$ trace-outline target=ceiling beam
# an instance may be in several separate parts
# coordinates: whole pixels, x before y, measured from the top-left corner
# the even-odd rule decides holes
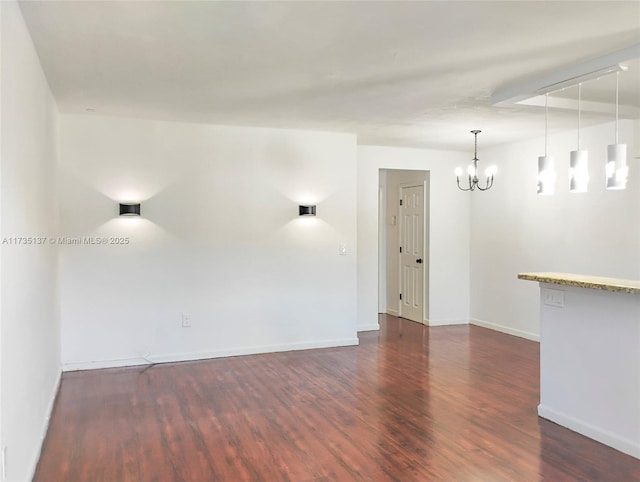
[[[563,68],[529,80],[500,89],[493,93],[491,97],[491,103],[496,106],[505,106],[512,105],[537,96],[545,89],[555,85],[566,83],[572,79],[579,79],[598,72],[603,72],[609,69],[613,72],[618,63],[640,58],[640,42],[623,49],[615,51],[599,57]]]
[[[582,112],[594,114],[600,114],[611,117],[612,113],[614,112],[612,104],[608,102],[587,101],[583,99],[580,103],[580,108]],[[579,106],[577,98],[572,99],[570,98],[548,96],[548,108],[570,111],[577,111]],[[640,119],[640,109],[631,105],[619,105],[619,117],[623,119]],[[536,95],[517,102],[518,105],[526,105],[545,108],[545,95]]]

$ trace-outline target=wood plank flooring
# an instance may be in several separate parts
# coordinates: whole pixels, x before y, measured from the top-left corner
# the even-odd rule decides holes
[[[542,481],[640,481],[640,461],[538,417],[536,411],[539,400],[539,344],[474,326],[428,327],[390,316],[381,316],[381,331],[360,333],[360,346],[239,357],[141,367],[65,373],[34,480],[39,482],[198,481]]]

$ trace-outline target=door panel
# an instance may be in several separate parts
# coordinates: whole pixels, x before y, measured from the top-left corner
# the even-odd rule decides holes
[[[401,247],[400,261],[401,265],[401,292],[400,315],[411,320],[423,323],[423,292],[424,264],[423,260],[424,250],[424,186],[413,186],[401,188],[401,214],[402,226],[400,243]]]

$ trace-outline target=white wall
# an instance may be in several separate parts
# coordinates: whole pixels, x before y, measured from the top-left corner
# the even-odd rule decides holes
[[[430,150],[369,146],[358,146],[358,326],[360,330],[377,328],[378,290],[378,211],[374,208],[378,205],[379,169],[404,169],[430,171],[430,176],[429,301],[429,323],[433,325],[469,322],[469,195],[456,189],[454,169],[468,158],[464,153]]]
[[[50,245],[16,245],[10,237],[55,236],[57,232],[57,211],[54,186],[56,150],[57,110],[17,3],[4,1],[0,3],[1,17],[1,111],[0,222],[2,243],[1,250],[0,328],[1,370],[1,446],[6,448],[6,480],[15,481],[31,480],[47,425],[60,374],[60,354],[57,291],[57,249]]]
[[[484,150],[481,154],[481,162],[497,164],[498,170],[494,186],[490,191],[472,194],[471,247],[471,309],[473,322],[531,339],[539,339],[539,291],[536,284],[517,280],[516,273],[526,271],[554,271],[635,279],[640,279],[640,163],[629,156],[630,176],[626,191],[605,191],[604,167],[607,145],[613,142],[614,133],[613,123],[582,129],[581,136],[583,147],[589,151],[590,184],[588,193],[568,193],[568,172],[569,152],[575,149],[577,134],[573,132],[552,135],[549,139],[549,154],[555,156],[557,177],[556,192],[552,197],[536,195],[537,157],[543,154],[544,138]],[[620,126],[620,142],[627,142],[629,155],[635,152],[633,121],[621,121]]]
[[[62,232],[67,236],[101,236],[130,238],[130,245],[86,246],[66,245],[61,250],[62,355],[65,369],[126,365],[154,361],[182,360],[238,354],[356,344],[356,140],[354,135],[287,130],[228,127],[64,114],[61,118],[61,144],[60,167]],[[142,200],[142,218],[129,219],[117,218],[117,200]],[[317,218],[299,218],[298,203],[317,202]],[[182,312],[191,314],[192,328],[181,328]],[[347,244],[348,256],[339,256],[339,244]]]

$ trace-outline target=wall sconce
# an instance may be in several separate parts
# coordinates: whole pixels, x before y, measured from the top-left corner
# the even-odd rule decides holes
[[[140,207],[140,203],[119,203],[119,216],[140,216],[141,211]]]
[[[316,205],[299,205],[299,216],[316,216]]]

